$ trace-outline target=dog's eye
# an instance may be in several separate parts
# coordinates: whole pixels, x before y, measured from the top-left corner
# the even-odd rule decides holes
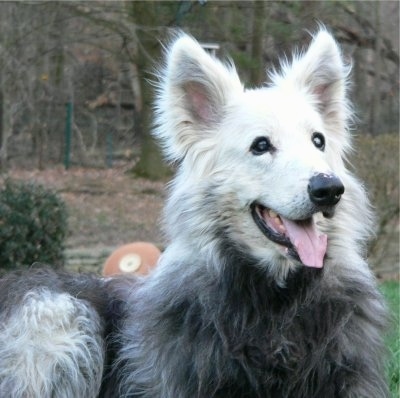
[[[312,136],[312,141],[314,145],[314,146],[322,151],[324,151],[325,147],[325,138],[323,134],[318,132],[314,132]]]
[[[267,152],[271,152],[273,149],[273,147],[268,137],[259,137],[255,138],[250,148],[250,152],[251,151],[253,155],[261,155]]]

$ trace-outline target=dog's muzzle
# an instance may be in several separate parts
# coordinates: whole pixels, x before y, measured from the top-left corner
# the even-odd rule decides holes
[[[312,213],[306,214],[303,218],[297,219],[291,219],[284,216],[258,202],[253,202],[251,206],[251,212],[254,222],[265,236],[271,241],[286,248],[285,253],[290,257],[301,262],[306,266],[317,268],[322,268],[327,248],[327,235],[318,230],[313,216],[315,213],[322,212],[324,216],[329,218],[333,217],[335,210],[335,205],[339,202],[344,191],[344,187],[339,178],[334,175],[320,173],[315,175],[309,180],[308,189],[308,193],[310,200],[314,206]]]

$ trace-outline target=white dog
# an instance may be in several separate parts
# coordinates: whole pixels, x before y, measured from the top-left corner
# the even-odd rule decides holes
[[[382,398],[388,396],[382,365],[382,341],[386,312],[372,274],[365,261],[365,245],[370,234],[371,218],[368,202],[361,185],[346,168],[345,159],[351,148],[348,122],[352,115],[346,94],[348,72],[337,44],[327,31],[321,30],[314,38],[308,50],[282,66],[282,71],[271,73],[271,85],[256,89],[244,89],[233,66],[224,64],[209,55],[189,36],[180,36],[167,51],[166,66],[161,73],[156,104],[156,135],[163,146],[167,159],[177,164],[177,174],[171,186],[165,213],[165,228],[169,243],[156,270],[145,279],[133,281],[100,280],[39,270],[24,276],[8,275],[0,282],[2,317],[0,329],[0,392],[2,397],[74,397],[243,398],[247,397],[294,398]],[[35,351],[36,347],[46,347],[48,356]],[[67,307],[68,318],[62,316]]]

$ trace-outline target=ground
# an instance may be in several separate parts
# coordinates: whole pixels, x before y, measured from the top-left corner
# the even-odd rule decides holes
[[[101,169],[73,168],[67,171],[61,167],[57,167],[40,171],[36,170],[10,170],[8,176],[14,179],[38,183],[58,193],[66,203],[69,215],[68,219],[69,231],[66,244],[67,265],[70,269],[100,272],[105,259],[114,249],[123,244],[135,241],[148,241],[152,242],[162,249],[163,245],[161,226],[162,210],[165,198],[165,189],[166,181],[156,182],[132,177],[127,168]]]

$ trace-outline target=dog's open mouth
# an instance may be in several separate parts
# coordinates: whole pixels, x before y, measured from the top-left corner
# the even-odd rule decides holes
[[[318,268],[322,268],[323,262],[327,247],[327,236],[319,232],[316,227],[312,217],[304,220],[290,220],[259,204],[253,203],[251,207],[251,213],[256,224],[266,237],[273,242],[287,248],[287,254],[293,258],[300,261],[303,265]]]

